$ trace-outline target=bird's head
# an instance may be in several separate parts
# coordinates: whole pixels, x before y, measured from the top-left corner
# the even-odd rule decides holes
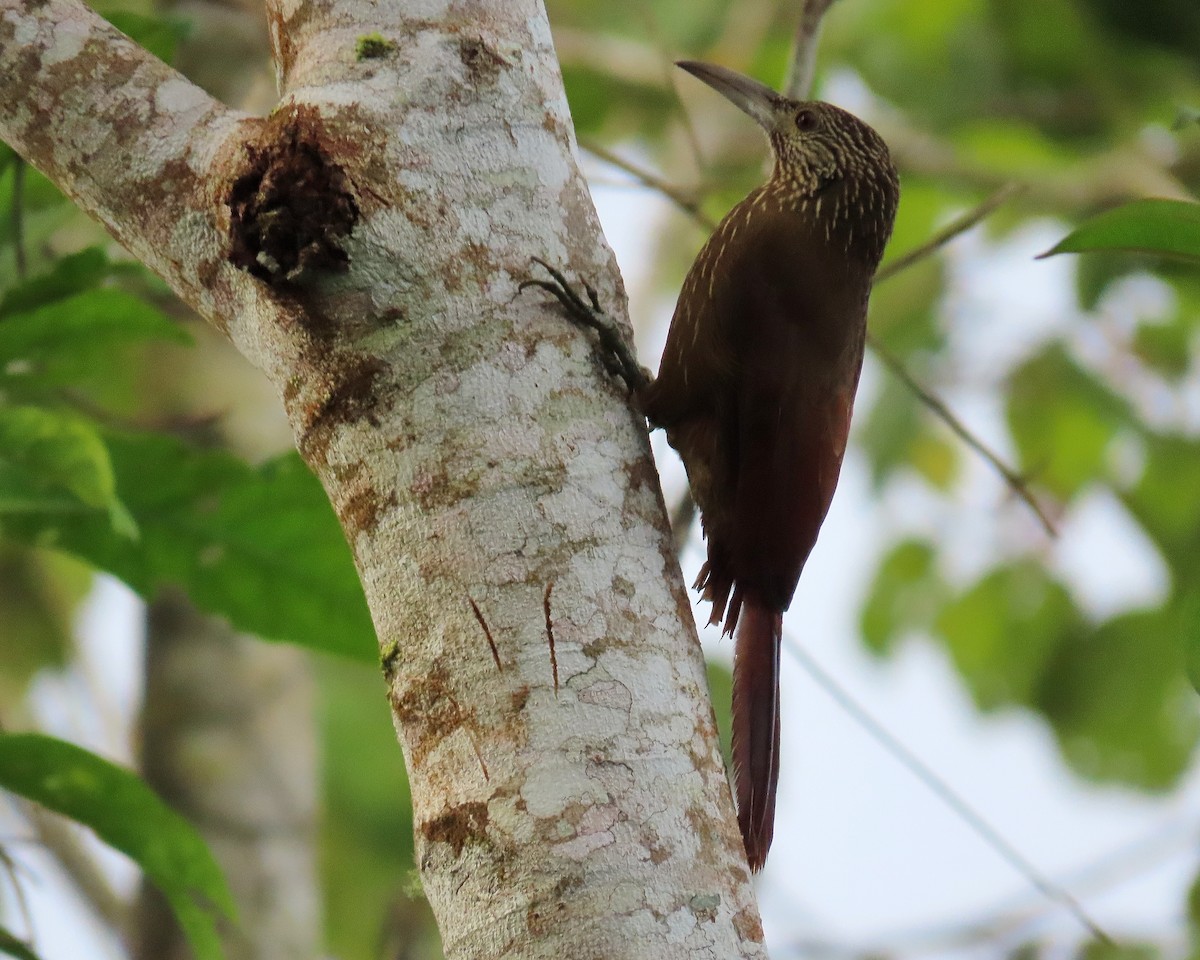
[[[802,188],[815,192],[837,180],[873,179],[880,176],[895,182],[895,173],[885,142],[871,127],[847,111],[820,101],[799,101],[788,98],[752,78],[716,65],[693,61],[680,61],[677,65],[710,86],[755,120],[768,135],[775,157],[775,177],[794,181]]]

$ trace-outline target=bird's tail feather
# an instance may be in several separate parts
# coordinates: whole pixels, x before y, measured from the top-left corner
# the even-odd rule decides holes
[[[732,750],[739,825],[751,870],[756,872],[762,868],[772,839],[776,792],[779,769],[779,663],[782,632],[782,615],[751,596],[739,597],[735,587],[735,603],[740,602],[735,652],[732,710],[733,717]]]

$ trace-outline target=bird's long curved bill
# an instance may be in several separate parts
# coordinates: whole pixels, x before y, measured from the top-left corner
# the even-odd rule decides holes
[[[747,76],[717,65],[694,61],[677,61],[677,65],[714,89],[755,120],[765,129],[771,129],[776,119],[775,109],[781,96],[771,88]]]

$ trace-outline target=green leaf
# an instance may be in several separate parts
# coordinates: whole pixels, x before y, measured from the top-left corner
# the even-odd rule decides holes
[[[1138,611],[1114,618],[1093,630],[1066,633],[1040,683],[1036,705],[1049,718],[1067,762],[1081,775],[1097,781],[1117,781],[1150,790],[1163,790],[1173,786],[1188,768],[1200,731],[1196,695],[1185,674],[1186,647],[1195,628],[1182,608],[1174,604],[1162,609]]]
[[[1078,960],[1157,960],[1164,955],[1159,947],[1150,943],[1122,942],[1107,942],[1094,940],[1087,943],[1078,953]]]
[[[978,165],[1004,171],[1012,176],[1043,177],[1074,162],[1074,152],[1042,134],[1031,121],[990,119],[986,121],[967,121],[956,132],[955,138],[965,158]]]
[[[958,477],[960,460],[958,448],[937,419],[929,416],[913,391],[889,369],[884,368],[882,388],[869,411],[862,411],[863,418],[855,437],[867,455],[871,468],[871,477],[876,491],[881,490],[894,473],[903,468],[912,468],[938,490],[948,490]]]
[[[1175,120],[1172,125],[1172,129],[1178,131],[1192,125],[1200,125],[1200,109],[1192,106],[1179,106]]]
[[[877,654],[888,654],[906,632],[928,628],[946,596],[947,589],[936,569],[936,555],[931,545],[920,540],[906,540],[894,546],[881,563],[862,610],[860,625],[866,645]]]
[[[81,509],[103,511],[112,530],[126,538],[136,536],[136,528],[116,495],[115,477],[107,448],[95,428],[78,417],[37,407],[0,407],[0,514],[47,511],[71,513],[73,519]]]
[[[1191,365],[1191,359],[1193,331],[1181,322],[1141,323],[1136,330],[1132,346],[1135,354],[1145,363],[1169,379],[1178,380],[1188,373]]]
[[[900,358],[909,359],[915,351],[937,348],[945,338],[937,320],[937,310],[945,280],[945,261],[939,256],[925,257],[893,275],[889,271],[892,262],[923,246],[951,212],[979,202],[975,196],[949,197],[942,186],[919,180],[905,181],[904,202],[899,209],[882,268],[883,277],[876,284],[872,292],[870,308],[870,327],[875,340]]]
[[[4,927],[0,925],[0,954],[17,958],[17,960],[40,960],[37,954],[32,951],[25,941],[18,938]]]
[[[1187,894],[1186,907],[1187,919],[1193,941],[1200,939],[1200,872],[1193,879]]]
[[[203,960],[220,960],[223,954],[216,926],[217,917],[232,919],[236,910],[221,871],[201,837],[188,822],[172,810],[136,775],[70,743],[39,734],[0,734],[0,786],[90,827],[106,843],[132,858],[168,899],[196,955]]]
[[[1083,629],[1082,619],[1064,588],[1051,580],[1039,563],[1023,562],[993,571],[942,609],[935,624],[980,711],[989,711],[1005,705],[1034,705],[1048,663],[1065,637]]]
[[[90,570],[72,558],[0,542],[0,635],[3,639],[3,655],[0,659],[0,702],[17,703],[26,693],[28,684],[39,671],[63,666],[74,647],[73,623],[78,606],[90,590],[92,579]]]
[[[1022,471],[1062,499],[1069,499],[1086,485],[1104,477],[1108,473],[1106,458],[1110,443],[1119,429],[1135,422],[1127,404],[1091,374],[1079,367],[1060,344],[1055,343],[1027,362],[1011,375],[1007,409],[1008,423],[1019,452]]]
[[[119,577],[148,599],[166,585],[179,585],[199,607],[226,617],[240,630],[373,662],[378,655],[371,622],[347,544],[321,486],[293,452],[254,468],[226,452],[196,449],[166,436],[110,433],[105,435],[116,476],[116,487],[141,533],[138,543],[119,537],[95,517],[24,516],[11,518],[4,529],[13,538],[70,552]]]
[[[128,11],[113,11],[105,15],[107,20],[114,26],[159,59],[167,63],[172,63],[178,44],[185,39],[190,31],[190,24],[185,20],[176,18],[154,17]]]
[[[1186,648],[1196,631],[1195,606],[1177,600],[1163,609],[1138,611],[1117,617],[1094,628],[1087,624],[1066,590],[1050,578],[1039,563],[1027,560],[994,571],[947,605],[938,616],[936,627],[978,707],[984,712],[1008,705],[1028,707],[1043,715],[1051,725],[1065,760],[1081,776],[1097,781],[1123,783],[1150,790],[1163,790],[1175,784],[1188,767],[1200,730],[1200,711],[1183,671]]]
[[[855,436],[866,453],[870,465],[872,482],[876,491],[880,491],[892,473],[907,462],[921,427],[921,408],[914,394],[896,377],[884,370],[882,387],[875,402],[861,422]]]
[[[1188,436],[1151,434],[1143,437],[1145,465],[1136,485],[1123,493],[1123,502],[1154,541],[1179,583],[1200,583],[1200,497],[1195,494],[1200,488],[1200,441]]]
[[[1076,261],[1074,279],[1079,304],[1084,310],[1093,311],[1097,309],[1104,294],[1117,282],[1138,272],[1152,272],[1155,266],[1163,262],[1161,258],[1145,255],[1139,255],[1116,251],[1096,251]]]
[[[115,289],[93,289],[41,304],[0,318],[0,374],[13,380],[32,378],[45,385],[72,384],[110,366],[118,351],[132,343],[154,340],[188,344],[192,338],[175,322],[137,296]],[[51,277],[44,288],[29,283],[13,293],[16,304],[49,296]],[[79,263],[62,275],[66,285],[86,283],[95,264]]]
[[[586,66],[563,63],[563,79],[574,126],[581,139],[594,135],[604,128],[607,136],[635,130],[650,131],[665,124],[677,107],[675,99],[662,86],[625,81],[608,72]]]
[[[1035,941],[1022,943],[1005,954],[1005,960],[1041,960],[1043,954],[1042,945]]]
[[[958,448],[949,441],[947,432],[934,433],[928,430],[922,430],[915,440],[910,451],[911,463],[918,473],[937,489],[946,491],[950,489],[959,475],[959,465]]]
[[[11,288],[0,301],[0,318],[5,318],[17,313],[25,312],[48,303],[61,300],[99,285],[111,271],[112,265],[104,251],[98,247],[89,247],[77,253],[59,258],[47,273],[24,281]]]
[[[1177,602],[1178,615],[1183,625],[1181,632],[1183,638],[1185,663],[1188,676],[1194,689],[1200,693],[1200,590],[1193,590],[1184,593]]]
[[[1200,262],[1200,204],[1171,200],[1154,199],[1135,201],[1104,212],[1083,223],[1052,249],[1040,256],[1046,257],[1062,253],[1101,250],[1120,250],[1180,257]]]

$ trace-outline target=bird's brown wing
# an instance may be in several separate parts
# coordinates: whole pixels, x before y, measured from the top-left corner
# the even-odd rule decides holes
[[[774,343],[782,355],[794,356],[802,346],[794,332],[773,337],[748,353],[746,382],[724,427],[735,436],[733,509],[728,522],[730,576],[745,590],[751,590],[780,611],[788,608],[802,568],[814,545],[833,496],[846,443],[853,385],[846,383],[815,386],[812,381],[794,380],[780,382],[772,374],[779,362],[769,363],[764,355]]]
[[[786,609],[832,499],[845,448],[853,399],[862,362],[868,277],[848,271],[845,260],[809,222],[778,218],[763,225],[743,249],[729,280],[727,311],[738,333],[733,339],[736,389],[721,411],[721,447],[729,451],[732,492],[728,532],[731,575],[747,589],[753,588],[780,610]]]
[[[669,429],[683,422],[715,416],[719,402],[734,379],[737,330],[730,314],[730,288],[736,284],[735,272],[743,247],[756,245],[753,234],[755,191],[732,209],[699,251],[683,283],[665,343],[658,373],[655,382],[638,398],[651,424]]]
[[[739,824],[752,870],[762,867],[772,836],[779,763],[779,659],[783,617],[833,497],[846,444],[853,398],[862,361],[867,280],[847,273],[844,261],[813,237],[778,237],[764,231],[757,249],[750,248],[730,282],[729,295],[737,305],[736,388],[720,415],[721,450],[728,451],[732,503],[710,535],[709,585],[718,599],[729,593],[726,632],[736,629],[733,701],[733,751]]]

